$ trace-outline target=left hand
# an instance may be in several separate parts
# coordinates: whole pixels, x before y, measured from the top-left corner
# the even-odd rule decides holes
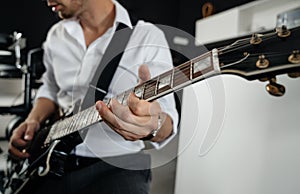
[[[100,101],[96,102],[96,107],[100,115],[105,122],[114,130],[122,136],[127,140],[135,141],[147,136],[154,130],[158,128],[158,115],[161,114],[163,118],[161,123],[163,123],[167,115],[161,112],[161,107],[157,101],[147,102],[149,101],[142,100],[136,97],[134,93],[131,93],[127,101],[127,106],[122,105],[115,99],[112,100],[108,107],[104,102]],[[139,76],[142,82],[150,79],[150,75],[148,67],[146,65],[142,65],[139,69]]]

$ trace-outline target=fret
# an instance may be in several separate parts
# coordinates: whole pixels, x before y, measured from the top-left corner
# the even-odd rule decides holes
[[[79,113],[75,115],[74,114],[72,121],[73,126],[72,124],[72,126],[69,130],[69,131],[64,130],[65,133],[66,131],[67,135],[68,133],[72,133],[77,127],[79,123],[78,121],[79,121],[81,114]],[[64,133],[62,134],[65,135]]]
[[[52,131],[50,135],[50,132],[48,136],[50,136],[50,140],[54,139],[53,138],[54,136],[55,138],[55,136],[61,129],[62,121],[58,121],[55,126],[52,127],[51,130]]]
[[[192,79],[194,79],[201,76],[210,71],[213,70],[211,54],[210,52],[208,56],[203,56],[196,58],[192,60]]]
[[[140,85],[136,87],[135,86],[134,92],[137,97],[141,99],[145,99],[143,98],[144,90],[144,84],[142,84]]]
[[[51,140],[51,141],[60,137],[59,132],[60,134],[60,130],[56,130],[54,134],[52,135]]]
[[[158,93],[158,89],[159,85],[160,76],[157,76],[155,89],[154,94],[155,92],[155,97]]]
[[[75,115],[74,114],[71,118],[70,116],[71,122],[71,123],[67,129],[65,130],[64,131],[68,133],[72,133],[74,128],[76,124],[77,116],[78,118],[79,113]]]
[[[51,131],[53,133],[55,133],[59,128],[61,124],[61,121],[56,122],[53,126],[52,124]]]
[[[127,105],[127,101],[129,96],[133,90],[134,89],[128,89],[130,90],[126,90],[124,93],[124,99],[123,97],[122,103],[123,105]]]
[[[111,98],[105,98],[103,101],[108,107],[111,101]]]
[[[84,127],[88,125],[88,119],[90,115],[91,111],[91,108],[90,110],[91,107],[87,109],[83,111],[84,116],[83,117],[81,123],[82,123],[82,127]]]
[[[174,88],[174,71],[175,71],[173,67],[171,75],[171,88]]]
[[[95,109],[94,108],[93,121],[91,124],[97,122],[101,120],[101,116],[100,118],[98,111]]]
[[[87,114],[85,126],[91,125],[94,121],[94,119],[93,119],[96,111],[98,115],[98,112],[97,111],[94,107],[90,107],[92,108],[89,108],[88,114]]]
[[[90,107],[87,113],[85,114],[87,115],[86,118],[86,123],[84,127],[86,127],[92,124],[97,121],[98,114],[99,114],[95,107]]]
[[[84,122],[84,121],[88,115],[88,113],[89,109],[85,109],[85,110],[79,113],[79,118],[76,120],[77,124],[75,129],[74,127],[73,133],[76,129],[77,130],[86,126]]]
[[[155,96],[155,89],[157,84],[156,80],[150,80],[144,83],[145,86],[144,89],[144,98],[142,99],[148,99],[154,96]]]
[[[98,117],[99,117],[98,112],[94,106],[92,106],[80,113],[81,117],[77,118],[78,119],[77,123],[79,123],[79,125],[75,125],[72,132],[78,131],[80,129],[88,126],[92,124],[97,121]]]
[[[67,130],[61,130],[62,132],[61,131],[60,136],[63,135],[63,136],[67,134],[70,134],[74,132],[79,128],[81,120],[82,114],[84,112],[81,112],[77,113],[78,114],[71,116],[73,117],[70,117],[71,124],[68,126],[71,126],[65,129]]]
[[[65,118],[64,120],[58,121],[53,125],[52,126],[47,137],[44,142],[45,144],[49,143],[53,140],[57,139],[72,133],[84,128],[100,120],[99,114],[95,107],[93,106],[92,106],[70,117]]]
[[[96,114],[98,117],[98,113],[99,114],[96,108],[95,107],[91,107],[91,109],[89,111],[88,118],[87,116],[88,121],[86,126],[88,126],[92,124],[96,121],[95,116]]]
[[[95,108],[93,105],[92,107],[90,107],[79,113],[80,115],[80,117],[78,117],[76,122],[78,123],[72,130],[72,132],[78,131],[78,130],[87,126],[91,124],[92,123],[88,123],[88,119],[90,116],[90,115]]]
[[[189,61],[185,63],[184,64],[174,68],[174,78],[173,82],[174,86],[175,87],[179,86],[189,81],[190,79],[190,63]]]
[[[190,80],[194,79],[193,78],[193,63],[194,62],[190,61],[190,67],[189,65],[190,75]]]
[[[65,124],[67,120],[68,122],[69,118],[65,118],[67,119],[57,121],[53,126],[52,124],[52,126],[49,133],[47,137],[47,141],[46,142],[48,143],[54,139],[55,139],[56,135],[57,137],[59,133],[61,133],[62,130],[65,130],[65,128],[62,128],[66,126]]]
[[[65,127],[66,128],[61,128],[57,130],[57,133],[52,136],[55,137],[59,136],[60,131],[64,130],[65,131],[67,132],[70,131],[70,130],[74,123],[72,122],[73,120],[73,116],[67,118],[63,121],[61,122],[66,122],[70,124]]]
[[[115,98],[120,104],[122,104],[124,97],[124,93],[120,93],[122,94],[118,94]]]
[[[166,72],[160,75],[159,78],[157,90],[157,94],[159,94],[172,88],[172,77],[173,71],[170,71]]]
[[[67,118],[66,118],[63,120],[59,121],[58,126],[56,126],[60,129],[64,129],[68,127],[70,125],[71,119]]]
[[[95,116],[97,116],[98,118],[99,114],[96,108],[95,107],[91,107],[90,111],[89,112],[89,117],[87,117],[91,120],[87,123],[87,125],[91,125],[95,120],[96,122]]]
[[[81,114],[82,112],[77,113],[77,114],[72,116],[65,119],[60,122],[59,121],[58,130],[52,135],[52,139],[57,139],[64,136],[72,133],[81,127],[83,124],[82,120],[83,114]]]
[[[127,105],[127,99],[132,91],[138,98],[148,100],[152,100],[164,95],[171,91],[175,91],[179,89],[183,88],[184,85],[188,85],[194,81],[198,81],[202,78],[212,76],[220,73],[220,70],[218,58],[218,49],[213,49],[212,51],[176,67],[171,70],[164,73],[146,82],[117,95],[116,98],[120,104]],[[53,125],[50,129],[49,133],[44,143],[49,143],[52,141],[96,123],[96,122],[101,121],[101,117],[100,117],[98,112],[94,106],[92,106],[74,115],[63,120],[59,121]],[[105,104],[109,106],[110,102],[112,98],[107,98],[103,100]]]

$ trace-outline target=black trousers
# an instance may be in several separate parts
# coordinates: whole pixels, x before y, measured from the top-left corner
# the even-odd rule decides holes
[[[84,158],[78,157],[80,158],[74,157],[66,163],[66,173],[61,177],[48,175],[44,177],[40,177],[28,184],[22,193],[39,194],[80,194],[84,193],[93,194],[148,194],[150,186],[151,179],[150,160],[150,156],[143,154],[136,154],[132,155],[128,155],[124,156],[99,159],[91,164],[88,164]]]

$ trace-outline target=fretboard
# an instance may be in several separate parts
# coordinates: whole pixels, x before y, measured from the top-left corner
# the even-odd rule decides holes
[[[152,101],[168,94],[179,90],[191,84],[202,80],[215,75],[220,74],[220,70],[218,56],[218,49],[213,49],[213,50],[180,65],[143,83],[140,84],[135,87],[125,91],[114,97],[118,100],[121,104],[126,105],[128,96],[133,92],[138,98],[149,101]],[[60,121],[56,122],[50,129],[50,131],[44,143],[47,144],[53,141],[85,128],[98,122],[102,120],[99,115],[98,112],[94,106],[92,106],[72,116]],[[104,102],[108,105],[111,99],[105,99]]]

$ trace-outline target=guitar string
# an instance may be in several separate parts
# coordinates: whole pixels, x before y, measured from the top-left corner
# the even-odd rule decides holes
[[[238,40],[230,45],[218,48],[219,53],[220,55],[240,49],[250,45],[249,44],[251,39],[252,38],[246,38],[244,39]],[[191,64],[193,61],[197,61],[203,59],[208,55],[210,55],[210,51],[206,53],[193,59],[174,68],[175,69],[177,69],[182,72],[189,71]],[[274,32],[263,35],[260,35],[259,33],[259,37],[263,37],[264,38],[263,40],[265,41],[277,37],[273,35],[278,33],[275,32]],[[71,125],[69,125],[69,130],[73,132],[72,128],[76,126],[76,123],[78,122],[71,122]],[[255,55],[256,54],[252,54],[249,58],[253,58]],[[71,116],[74,118],[69,118],[74,120],[76,117]],[[146,86],[147,82],[142,83]],[[148,84],[151,80],[152,82],[154,78],[150,80],[149,80]],[[221,67],[220,67],[221,69],[223,68]],[[79,114],[81,112],[80,110]]]
[[[286,53],[282,54],[284,53],[274,52],[269,52],[264,55],[271,56],[280,56],[285,55],[290,53]],[[189,71],[190,65],[191,64],[186,63],[180,67],[179,70],[182,71]],[[249,59],[251,58],[255,58],[256,60],[258,55],[259,57],[259,54],[252,54],[249,58]],[[92,122],[96,119],[94,118],[93,120],[92,118],[88,124],[92,124]],[[94,109],[94,107],[91,111],[90,109],[90,112],[95,112]],[[127,91],[123,92],[126,93],[126,92]],[[91,109],[91,108],[92,107],[88,108]],[[222,67],[221,68],[222,70]]]
[[[243,41],[245,42],[245,45],[249,45],[251,38],[243,38],[245,39],[240,39],[229,45],[228,45],[218,48],[218,50],[222,51],[228,49],[226,48],[230,48],[238,44]],[[274,32],[270,32],[265,34],[259,34],[259,33],[257,34],[258,38],[264,38],[264,40],[268,40],[268,36],[269,38],[273,38],[278,37],[278,32],[276,31],[272,31]],[[292,33],[294,33],[300,30],[300,27],[299,27],[292,29]]]
[[[84,113],[84,111],[81,111],[76,114],[70,117],[67,118],[71,120],[73,120],[72,121],[68,127],[67,126],[67,130],[56,130],[52,136],[51,140],[57,139],[62,137],[69,133],[77,131],[77,125],[78,119],[75,118],[80,117],[79,115],[85,114]],[[180,70],[178,71],[185,71],[189,70],[190,66],[190,63],[187,62],[185,63],[179,67],[176,68]],[[100,119],[97,118],[100,116],[95,117],[93,114],[94,117],[90,120],[92,122],[88,124],[96,123],[95,122]],[[154,80],[152,79],[141,84],[144,85],[149,84],[149,83]],[[95,107],[94,109],[93,105],[92,107],[87,108],[90,109],[92,108],[94,112]],[[132,89],[130,89],[124,92],[126,92],[131,90],[135,90],[131,88]],[[199,60],[197,59],[201,57],[196,57],[198,58],[193,60]],[[202,57],[207,55],[208,54],[204,54]],[[64,122],[64,120],[60,121],[63,122]],[[45,142],[48,143],[50,142]],[[171,72],[170,70],[169,72]]]
[[[292,53],[286,52],[285,53],[279,52],[266,52],[265,54],[264,52],[265,58],[266,59],[268,59],[270,56],[270,58],[282,56],[288,56]],[[238,63],[236,64],[229,64],[234,62],[240,60],[240,58],[234,57],[229,60],[223,61],[224,64],[227,64],[228,62],[228,65],[221,66],[220,69],[225,69],[225,68],[233,66],[239,64],[237,65],[242,65]],[[262,54],[254,53],[256,54],[252,54],[250,53],[249,57],[246,58],[250,60],[257,61],[258,59],[258,57]],[[246,63],[245,65],[247,65]]]
[[[249,41],[250,43],[251,38],[247,38],[245,39],[239,40],[228,46],[222,47],[219,48],[219,56],[221,56],[229,52],[233,52],[234,51],[239,50],[248,46],[249,46]],[[239,60],[243,61],[243,58],[245,58],[244,56],[241,60],[241,58],[232,58],[232,61],[230,61],[232,64],[222,66],[219,68],[224,69],[225,67],[229,67],[233,65],[239,64]],[[277,34],[278,33],[270,33],[268,34],[260,36],[264,38],[262,41],[265,41],[278,37]],[[250,55],[246,57],[249,58],[251,58],[259,56],[259,54],[251,54],[250,52]],[[272,57],[273,55],[268,54],[268,52],[264,53],[265,57],[267,55]],[[235,60],[237,60],[237,62],[235,63],[231,62]],[[222,61],[223,63],[227,63],[229,61]],[[275,34],[276,36],[273,35]]]
[[[238,44],[239,39],[236,43],[234,43],[228,46],[218,48],[219,54],[219,55],[226,54],[226,53],[235,51],[252,45],[250,42],[251,38],[244,38],[246,39],[242,39],[240,44],[239,42]],[[279,37],[273,34],[272,35],[266,36],[262,36],[264,39],[261,41],[266,41],[277,37]]]
[[[70,118],[73,122],[72,121],[68,128],[68,132],[73,132],[77,130],[74,128],[79,128],[75,126],[77,126],[78,119],[75,118],[77,117],[79,118],[81,117],[77,114],[76,113],[76,117],[71,118]],[[182,72],[189,71],[191,63],[185,63],[178,68],[177,69]],[[61,134],[57,134],[56,138],[57,137],[60,137],[66,135],[63,133]],[[81,115],[85,113],[83,112],[78,113]],[[95,121],[93,120],[95,119],[91,119],[91,122]],[[197,60],[201,59],[202,58],[198,58]],[[148,85],[150,82],[151,81],[148,81]],[[87,124],[91,124],[90,122]],[[89,110],[91,108],[90,106]],[[93,107],[92,107],[93,109],[95,108]],[[91,109],[90,111],[92,111]],[[59,129],[58,131],[60,131]]]

